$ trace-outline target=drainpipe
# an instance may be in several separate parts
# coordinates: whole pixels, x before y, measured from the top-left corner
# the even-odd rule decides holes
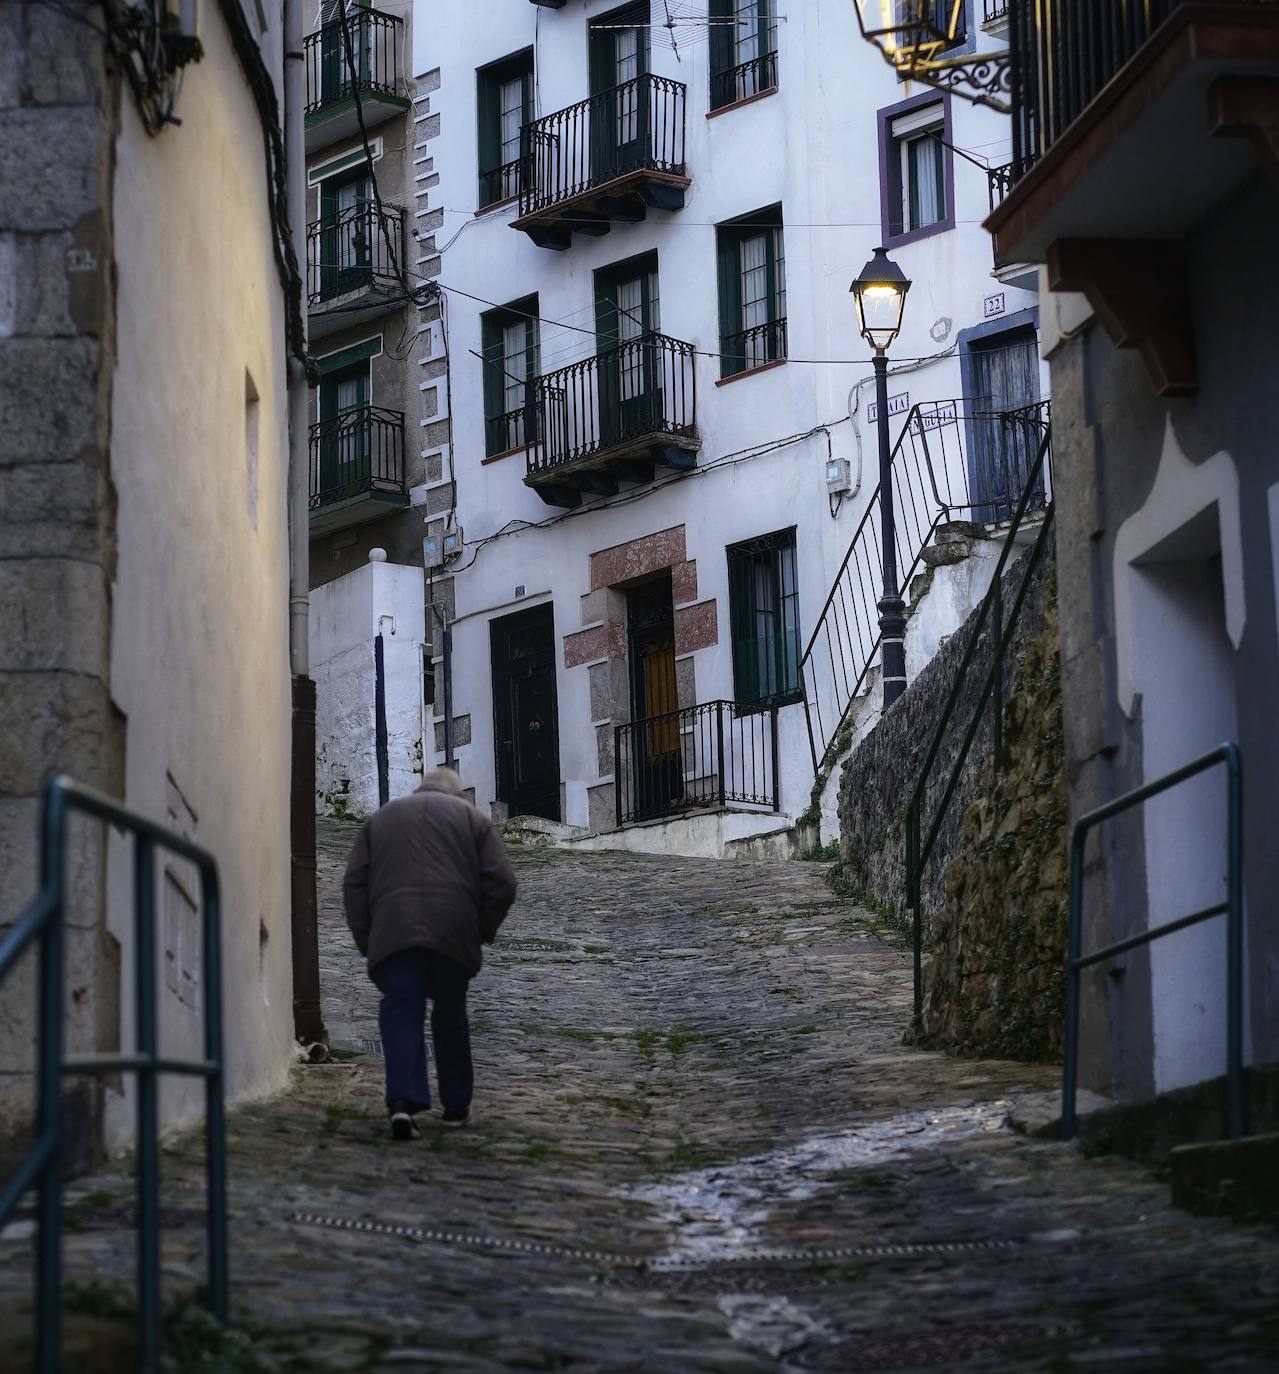
[[[304,1045],[325,1045],[327,1038],[320,1007],[316,882],[315,773],[316,700],[314,680],[309,677],[309,385],[304,364],[290,353],[288,364],[289,478],[289,642],[292,685],[291,868],[291,918],[294,1027],[296,1039]],[[284,132],[290,221],[297,260],[305,272],[306,249],[304,109],[306,105],[302,0],[284,0]]]

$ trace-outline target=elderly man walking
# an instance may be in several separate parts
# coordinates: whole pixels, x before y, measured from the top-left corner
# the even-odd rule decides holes
[[[431,1002],[431,1029],[444,1125],[458,1128],[468,1121],[473,1091],[473,1074],[466,1000],[469,981],[482,967],[482,944],[492,944],[516,894],[516,880],[495,827],[465,798],[460,779],[451,769],[430,769],[416,792],[385,804],[363,824],[353,846],[343,884],[347,921],[360,953],[368,958],[368,973],[382,994],[379,1017],[386,1072],[386,1100],[393,1138],[407,1141],[420,1135],[413,1116],[431,1107],[424,1038],[426,1003]]]

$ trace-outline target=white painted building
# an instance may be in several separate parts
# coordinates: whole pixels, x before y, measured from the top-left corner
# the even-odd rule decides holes
[[[799,661],[879,480],[869,350],[857,333],[848,284],[881,242],[913,281],[891,387],[894,438],[913,405],[982,394],[994,410],[1041,398],[1033,276],[992,277],[985,170],[1009,160],[1007,122],[998,114],[901,82],[858,37],[849,0],[780,4],[682,3],[669,26],[664,5],[489,0],[480,23],[469,8],[447,24],[421,10],[414,32],[414,71],[439,71],[429,143],[420,139],[416,221],[434,231],[417,261],[437,274],[443,321],[421,333],[424,377],[447,365],[447,444],[425,554],[429,593],[451,624],[449,673],[435,641],[434,763],[451,753],[478,802],[499,814],[532,813],[599,831],[643,821],[721,801],[763,817],[729,827],[773,828],[808,807],[814,772]],[[936,453],[938,483],[964,495],[963,409]],[[997,44],[970,12],[966,43]],[[452,740],[444,738],[445,676],[452,696]]]

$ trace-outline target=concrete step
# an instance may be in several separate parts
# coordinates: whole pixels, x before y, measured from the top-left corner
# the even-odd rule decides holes
[[[1223,1140],[1173,1147],[1168,1158],[1173,1204],[1195,1212],[1246,1218],[1279,1218],[1279,1132],[1233,1140]]]

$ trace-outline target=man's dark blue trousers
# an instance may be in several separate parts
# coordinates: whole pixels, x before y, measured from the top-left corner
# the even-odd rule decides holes
[[[431,1102],[424,1037],[427,1001],[431,1003],[431,1032],[441,1103],[445,1111],[464,1111],[470,1107],[473,1093],[473,1072],[466,998],[470,975],[460,964],[428,949],[409,949],[386,957],[371,969],[371,976],[382,995],[378,1014],[385,1061],[387,1107],[401,1099],[413,1112],[429,1109]]]

